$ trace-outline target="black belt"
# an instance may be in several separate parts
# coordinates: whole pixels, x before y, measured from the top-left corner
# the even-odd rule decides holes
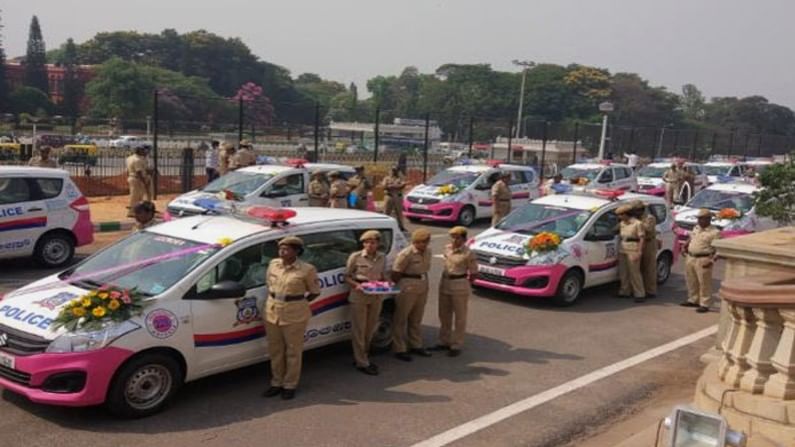
[[[458,279],[462,279],[467,278],[468,275],[467,274],[463,274],[453,275],[447,274],[443,276],[448,279],[454,280]]]
[[[365,283],[370,281],[368,280],[363,280],[354,278],[353,281],[359,283]]]
[[[626,238],[622,240],[625,242],[638,242],[641,240],[638,238]]]
[[[339,196],[334,196],[334,198],[339,199],[344,199],[348,196],[342,195],[337,195]]]
[[[270,297],[275,300],[278,301],[290,302],[304,300],[307,298],[303,295],[286,295],[283,300],[279,299],[276,298],[275,294],[271,293],[270,292]]]
[[[425,278],[425,274],[413,274],[401,273],[401,277],[404,278],[419,279],[423,279]]]
[[[510,199],[497,199],[497,201],[502,202],[508,202],[512,200]]]
[[[388,193],[389,196],[396,197],[402,197],[402,193]]]
[[[714,253],[702,254],[694,254],[688,253],[688,257],[689,256],[696,258],[700,258],[713,256]]]

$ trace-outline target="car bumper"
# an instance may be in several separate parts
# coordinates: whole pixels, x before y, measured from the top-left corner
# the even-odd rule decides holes
[[[555,296],[561,279],[567,270],[567,266],[560,264],[548,266],[525,266],[506,269],[504,276],[489,275],[481,271],[474,284],[482,287],[510,293],[522,296],[535,297],[548,297]]]
[[[73,228],[73,233],[76,239],[76,246],[79,247],[91,244],[94,240],[94,227],[90,217],[90,212],[81,212],[81,214]]]
[[[460,212],[464,205],[463,203],[459,202],[439,203],[431,205],[427,205],[422,209],[418,209],[416,204],[411,203],[406,199],[403,200],[403,213],[406,217],[444,222],[453,222],[457,221]]]
[[[639,193],[661,197],[665,196],[665,187],[655,187],[647,188],[639,187],[638,191]]]
[[[0,386],[6,389],[24,396],[32,402],[53,405],[78,407],[102,404],[106,399],[107,391],[113,376],[121,364],[132,355],[132,351],[112,347],[84,353],[43,354],[16,357],[14,370],[11,375],[7,369],[0,370]],[[85,374],[85,383],[79,391],[71,392],[55,392],[44,389],[49,379],[62,374]],[[29,380],[20,380],[20,377],[29,377]],[[9,379],[12,374],[17,380]]]

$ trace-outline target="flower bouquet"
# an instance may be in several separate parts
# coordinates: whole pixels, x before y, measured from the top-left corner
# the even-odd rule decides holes
[[[535,253],[543,253],[553,251],[557,249],[561,242],[560,236],[558,234],[551,232],[541,232],[528,240],[527,251]]]
[[[586,177],[574,177],[570,179],[570,184],[578,186],[584,186],[588,184],[590,180]]]
[[[80,297],[73,299],[65,305],[50,327],[54,330],[63,327],[70,332],[74,332],[78,330],[100,330],[107,322],[122,322],[141,314],[143,309],[143,295],[135,289],[121,290],[104,286],[96,290],[92,290]]]
[[[370,281],[368,282],[362,283],[362,288],[365,293],[373,295],[390,295],[399,293],[399,290],[396,285],[390,282],[386,281]]]
[[[236,193],[230,190],[226,189],[222,190],[215,194],[219,199],[233,201],[239,201],[243,199]]]
[[[717,217],[720,219],[730,220],[734,220],[738,219],[742,217],[742,213],[738,210],[734,208],[723,208],[717,213]]]
[[[453,184],[445,184],[447,185],[440,186],[438,189],[438,193],[441,195],[452,195],[458,192],[458,188]]]

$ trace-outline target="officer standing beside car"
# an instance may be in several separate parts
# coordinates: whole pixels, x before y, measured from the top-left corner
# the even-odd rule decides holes
[[[328,207],[329,201],[329,187],[324,180],[324,174],[320,171],[312,173],[312,179],[310,182],[308,191],[309,199],[309,206],[316,207]]]
[[[661,244],[657,239],[657,233],[656,229],[657,221],[655,217],[649,210],[647,204],[640,200],[635,200],[631,203],[632,207],[632,216],[639,220],[643,228],[645,237],[643,243],[643,247],[640,264],[644,287],[647,299],[656,297],[657,285],[657,252]]]
[[[320,294],[320,289],[316,267],[297,259],[304,251],[303,240],[294,236],[288,236],[278,242],[278,251],[279,257],[271,261],[266,272],[266,281],[269,294],[265,303],[264,315],[272,377],[270,386],[263,394],[264,398],[279,395],[286,400],[293,398],[300,379],[305,331],[311,315],[309,303]]]
[[[348,187],[345,181],[341,179],[340,173],[337,171],[330,171],[328,177],[330,184],[330,208],[347,208],[348,206],[347,200],[348,192]]]
[[[222,147],[219,156],[218,168],[219,176],[223,176],[231,170],[230,167],[231,158],[235,155],[235,147],[231,143],[225,142]]]
[[[352,324],[352,342],[355,366],[360,371],[369,375],[378,375],[379,371],[378,366],[369,361],[369,351],[372,338],[378,326],[382,305],[382,296],[365,293],[362,288],[363,283],[374,281],[383,281],[385,277],[385,255],[378,251],[380,240],[380,232],[371,229],[361,235],[360,240],[363,245],[363,249],[355,252],[350,255],[347,262],[345,280],[351,289],[348,299],[350,303]]]
[[[57,168],[56,161],[50,157],[52,147],[48,146],[42,146],[39,150],[39,155],[31,158],[28,162],[28,166],[36,167],[53,168]]]
[[[367,210],[367,205],[368,193],[372,188],[370,183],[365,174],[364,166],[356,166],[355,168],[356,174],[348,180],[348,186],[350,193],[355,194],[356,198],[354,208],[362,210]]]
[[[397,256],[392,269],[392,280],[397,284],[400,291],[396,299],[396,307],[393,320],[393,349],[397,358],[404,361],[413,361],[409,353],[424,357],[428,357],[432,355],[424,348],[421,333],[421,324],[429,289],[428,274],[431,264],[431,252],[429,245],[431,236],[428,230],[422,228],[414,231],[411,237],[411,245],[400,251]]]
[[[492,227],[494,226],[511,211],[511,192],[507,184],[511,176],[510,171],[500,171],[498,179],[491,188],[491,194],[493,214],[492,219]]]
[[[640,266],[641,255],[643,250],[645,235],[642,223],[631,215],[632,207],[628,205],[621,205],[615,212],[620,220],[619,227],[619,249],[618,264],[620,283],[619,297],[629,297],[630,293],[634,296],[635,302],[645,302],[645,291]]]
[[[128,209],[128,217],[134,218],[134,207],[143,200],[151,201],[152,197],[150,188],[151,180],[149,172],[148,162],[146,157],[147,151],[146,145],[135,148],[134,153],[126,158],[126,166],[128,173],[128,182],[130,193]]]
[[[708,312],[712,297],[712,272],[717,253],[711,243],[720,238],[720,231],[711,225],[712,217],[710,210],[703,208],[697,212],[698,223],[690,233],[689,238],[684,247],[683,251],[686,256],[685,274],[688,291],[688,299],[680,304],[685,307],[697,307],[696,311],[700,313]]]
[[[398,167],[393,167],[390,174],[383,179],[382,184],[385,192],[384,207],[384,213],[389,216],[394,216],[401,230],[405,232],[405,227],[403,221],[403,191],[405,187],[405,182],[401,176]]]
[[[447,350],[450,357],[455,357],[460,355],[465,335],[468,311],[468,303],[471,292],[470,283],[476,279],[478,269],[475,255],[466,247],[467,229],[461,226],[457,226],[448,231],[451,241],[445,248],[444,255],[444,266],[439,284],[438,301],[438,312],[440,320],[439,344],[434,347],[435,350]]]

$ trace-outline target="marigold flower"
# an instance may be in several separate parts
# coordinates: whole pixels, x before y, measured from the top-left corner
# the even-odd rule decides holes
[[[91,298],[87,297],[86,297],[81,300],[81,305],[86,308],[91,306],[92,302]]]
[[[94,317],[101,318],[105,316],[107,312],[106,309],[102,306],[97,306],[99,307],[95,307],[92,311],[92,314]]]
[[[84,316],[86,312],[84,308],[82,307],[76,307],[72,309],[71,310],[72,315],[79,318]]]
[[[121,306],[121,302],[115,299],[111,299],[111,300],[108,304],[108,309],[110,309],[112,311],[116,310]]]

